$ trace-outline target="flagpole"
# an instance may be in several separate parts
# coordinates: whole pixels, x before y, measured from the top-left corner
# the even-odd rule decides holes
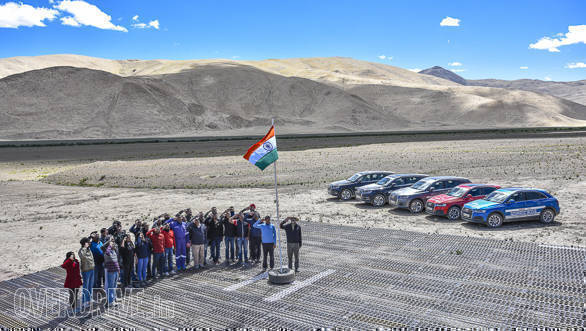
[[[273,164],[274,166],[274,179],[276,200],[276,220],[275,224],[279,224],[280,220],[279,215],[279,202],[278,198],[277,179],[277,170],[276,166],[277,162],[276,160]],[[278,240],[279,257],[280,265],[280,271],[282,274],[283,268],[282,258],[281,247],[280,233],[279,229],[276,229]],[[274,119],[272,119],[272,125],[274,128]]]

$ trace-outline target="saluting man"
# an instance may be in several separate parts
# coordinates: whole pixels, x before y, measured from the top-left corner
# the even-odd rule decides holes
[[[295,273],[299,272],[299,251],[302,245],[302,240],[301,227],[298,223],[299,219],[296,217],[286,217],[280,224],[280,228],[285,230],[287,239],[287,243],[288,265],[289,269],[292,269],[292,258],[295,257]],[[289,225],[285,223],[290,222]]]

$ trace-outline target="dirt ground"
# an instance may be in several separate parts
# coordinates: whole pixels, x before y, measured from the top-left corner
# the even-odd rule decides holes
[[[585,160],[586,138],[507,139],[497,140],[407,142],[286,151],[281,151],[278,164],[281,216],[296,215],[307,221],[351,225],[370,228],[389,228],[430,233],[437,233],[532,242],[551,245],[586,246],[586,222],[583,204],[586,199]],[[151,159],[136,152],[136,159],[121,161],[77,160],[73,157],[57,160],[0,161],[0,248],[3,252],[3,263],[0,267],[0,279],[44,269],[59,264],[67,251],[79,249],[79,238],[108,225],[120,219],[127,228],[137,218],[148,218],[164,212],[174,212],[190,206],[195,211],[205,211],[214,206],[222,210],[232,205],[239,209],[254,201],[262,214],[275,214],[272,168],[261,172],[237,155],[230,156]],[[340,202],[326,194],[327,182],[347,177],[357,171],[374,169],[467,177],[476,182],[496,183],[505,186],[527,186],[547,189],[559,199],[562,211],[554,225],[544,226],[538,222],[509,223],[498,229],[488,229],[481,225],[466,223],[385,208],[376,209],[356,201]]]

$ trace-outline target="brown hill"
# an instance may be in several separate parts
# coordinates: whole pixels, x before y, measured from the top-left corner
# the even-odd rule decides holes
[[[522,91],[482,87],[462,86],[446,80],[390,66],[343,58],[326,58],[250,61],[203,60],[185,61],[152,60],[146,61],[97,59],[72,55],[0,59],[0,69],[16,71],[34,67],[50,66],[0,78],[0,139],[81,138],[205,135],[232,135],[256,133],[265,129],[272,117],[276,119],[281,133],[299,133],[355,131],[528,126],[586,126],[586,106],[551,96]],[[50,67],[60,62],[71,62],[77,65],[67,67]],[[80,68],[81,64],[106,70]]]

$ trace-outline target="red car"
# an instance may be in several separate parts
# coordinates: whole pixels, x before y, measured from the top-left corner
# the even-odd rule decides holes
[[[466,183],[468,184],[462,184],[455,187],[447,193],[435,196],[427,200],[425,208],[426,213],[437,216],[444,216],[451,220],[456,220],[460,218],[461,214],[461,209],[463,205],[469,202],[483,198],[487,195],[500,188],[498,185],[476,184]]]

